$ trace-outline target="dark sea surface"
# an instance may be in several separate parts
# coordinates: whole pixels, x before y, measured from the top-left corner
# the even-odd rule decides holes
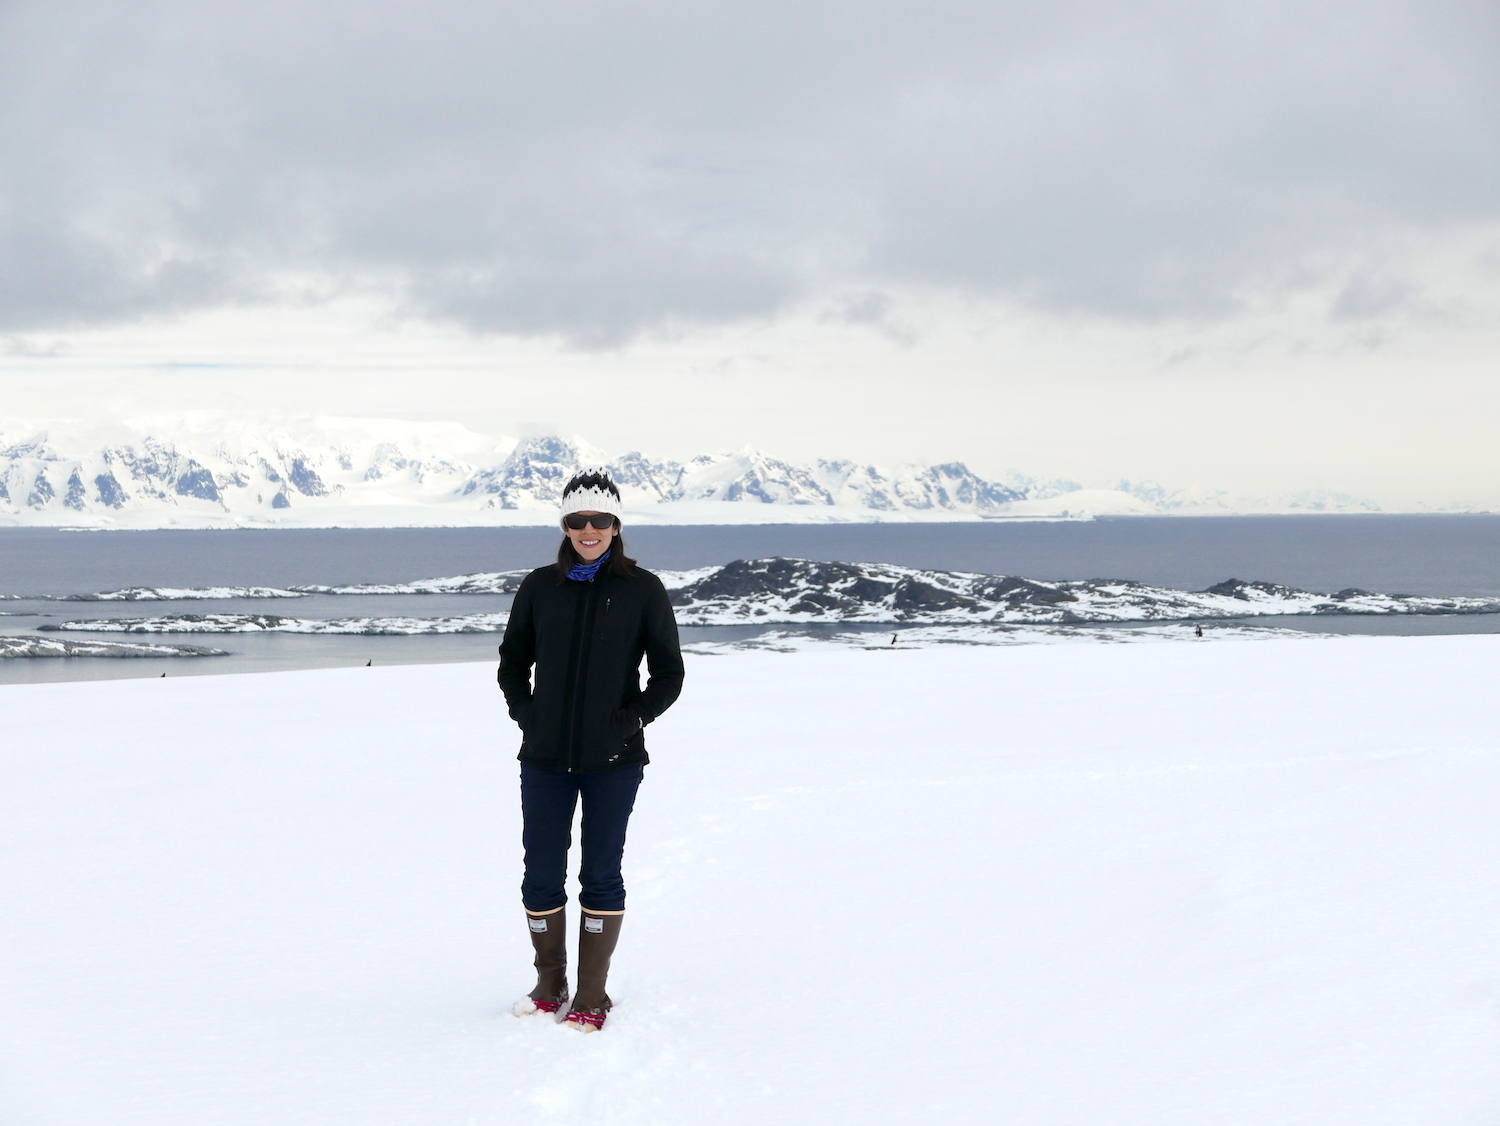
[[[1211,518],[1129,517],[1072,522],[627,527],[630,552],[649,568],[681,569],[765,556],[900,564],[1051,579],[1121,578],[1195,591],[1227,578],[1270,581],[1324,593],[1352,586],[1387,593],[1500,597],[1500,515],[1304,515]],[[560,534],[543,528],[374,529],[93,532],[0,528],[0,593],[23,596],[81,594],[135,586],[285,585],[388,582],[539,566],[553,557]],[[228,649],[231,657],[160,659],[0,659],[0,682],[171,675],[378,663],[421,663],[494,658],[497,635],[395,637],[201,634],[162,636],[157,639]],[[0,602],[0,634],[28,633],[52,619],[229,611],[316,618],[401,614],[426,617],[504,609],[509,599],[476,595],[318,598],[179,603],[112,603]],[[1276,624],[1328,633],[1500,632],[1500,615],[1475,618],[1278,618]],[[691,637],[718,636],[724,631],[689,630]]]

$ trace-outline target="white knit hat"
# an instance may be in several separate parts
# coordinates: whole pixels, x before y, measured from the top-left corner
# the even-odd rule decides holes
[[[623,521],[623,505],[617,488],[604,471],[577,473],[569,482],[564,491],[561,504],[561,516],[585,510],[608,513]]]

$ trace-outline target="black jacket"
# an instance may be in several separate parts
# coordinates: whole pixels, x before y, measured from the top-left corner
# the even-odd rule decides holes
[[[506,697],[509,713],[524,732],[519,760],[547,769],[586,773],[649,762],[642,729],[671,706],[680,692],[684,674],[675,619],[667,592],[658,577],[637,567],[630,579],[599,573],[592,581],[557,580],[555,567],[549,566],[532,571],[519,586],[499,651],[498,682]],[[642,691],[638,670],[643,654],[647,658],[648,682]]]

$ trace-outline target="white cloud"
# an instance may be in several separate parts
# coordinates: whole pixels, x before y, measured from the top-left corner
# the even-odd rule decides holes
[[[484,431],[515,433],[528,422],[669,455],[753,443],[790,457],[963,458],[979,469],[1268,492],[1321,487],[1404,502],[1489,501],[1500,493],[1487,425],[1500,404],[1493,368],[1500,294],[1500,18],[1491,4],[1436,0],[999,4],[661,0],[526,4],[488,0],[268,0],[252,5],[201,5],[178,0],[13,0],[0,8],[0,366],[6,414],[114,416],[196,409],[457,419]]]
[[[1321,287],[1385,252],[1386,309],[1421,289],[1408,241],[1493,221],[1500,209],[1500,105],[1494,9],[1462,2],[1260,3],[863,4],[774,0],[752,7],[676,0],[541,5],[470,0],[271,0],[255,5],[35,0],[0,9],[0,326],[21,332],[300,294],[379,293],[410,314],[505,333],[558,335],[582,347],[613,346],[641,332],[761,318],[850,291],[925,290],[1001,298],[1036,308],[1137,321],[1229,318],[1253,303]]]

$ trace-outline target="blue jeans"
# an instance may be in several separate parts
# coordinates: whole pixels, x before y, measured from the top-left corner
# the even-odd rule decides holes
[[[553,771],[522,763],[520,775],[525,863],[522,891],[523,906],[530,912],[546,912],[567,904],[565,881],[573,815],[580,794],[583,802],[579,904],[586,910],[623,911],[626,898],[621,869],[626,830],[645,767],[637,764],[599,773],[573,773]]]

